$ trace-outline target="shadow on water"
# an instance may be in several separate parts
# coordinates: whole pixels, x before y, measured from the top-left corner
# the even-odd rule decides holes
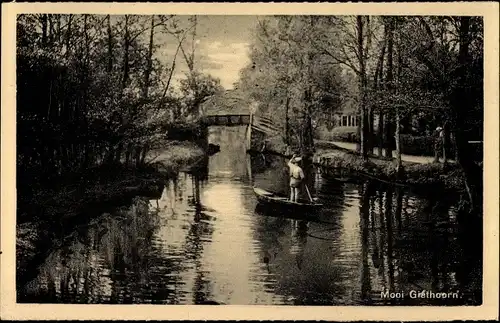
[[[77,229],[63,248],[52,251],[40,268],[40,274],[20,290],[19,302],[54,303],[239,304],[312,305],[453,305],[481,303],[481,245],[467,242],[475,238],[457,210],[455,200],[416,196],[399,188],[372,182],[351,183],[323,177],[313,168],[306,169],[310,193],[326,206],[315,217],[305,217],[297,213],[282,214],[264,209],[257,203],[252,189],[254,185],[273,191],[287,193],[289,176],[285,160],[275,156],[250,156],[244,153],[244,127],[234,127],[227,130],[214,127],[209,136],[209,141],[220,146],[220,152],[199,161],[196,165],[165,182],[161,195],[151,199],[135,198],[131,205],[105,212],[88,226]],[[436,292],[460,291],[460,297],[447,299],[411,298],[410,292],[424,290]],[[381,294],[385,291],[405,291],[405,297],[388,299]]]

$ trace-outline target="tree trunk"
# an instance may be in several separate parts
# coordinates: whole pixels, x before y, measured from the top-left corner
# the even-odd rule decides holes
[[[310,85],[304,92],[304,98],[305,98],[302,122],[301,129],[301,137],[302,137],[301,141],[302,145],[301,146],[301,150],[303,155],[307,155],[311,152],[313,147],[312,130],[312,122],[311,115],[312,111],[311,110],[312,98],[311,96],[312,88]],[[310,75],[308,72],[308,78]]]
[[[71,144],[71,162],[72,168],[75,166],[77,161],[75,148],[75,144],[73,141]]]
[[[387,45],[388,31],[387,24],[384,24],[384,30],[383,43],[377,65],[376,74],[375,72],[376,78],[374,82],[376,90],[380,90],[384,88],[384,59]],[[383,156],[384,139],[384,114],[381,107],[379,107],[379,114],[377,131],[378,143],[378,156],[381,157]]]
[[[91,142],[87,142],[83,147],[84,152],[83,153],[83,159],[82,168],[84,169],[88,169],[91,164],[92,166],[93,162],[93,158],[92,151],[93,143]]]
[[[302,141],[301,139],[302,144],[301,148],[303,155],[309,155],[312,151],[314,147],[312,132],[312,122],[311,113],[310,100],[310,96],[308,93],[308,99],[306,100],[306,104],[304,116],[302,122],[302,135],[301,133]]]
[[[180,41],[175,52],[174,56],[167,81],[161,98],[159,101],[159,107],[163,106],[162,105],[163,100],[165,97],[169,88],[171,81],[175,68],[176,62],[176,58],[182,44]],[[173,114],[175,117],[176,110],[177,109],[174,109]],[[174,120],[176,119],[174,116]]]
[[[115,158],[114,159],[114,154],[115,150],[112,144],[108,144],[108,148],[106,152],[105,151],[104,164],[108,165],[111,164],[112,164]]]
[[[112,71],[113,67],[113,53],[112,34],[111,23],[110,19],[110,15],[108,15],[107,20],[107,24],[108,44],[108,52],[107,71],[109,75]]]
[[[65,153],[64,144],[60,142],[56,147],[57,150],[59,155],[60,165],[61,173],[63,173],[67,165],[67,157]]]
[[[48,20],[48,37],[47,37],[49,44],[52,44],[54,39],[54,26],[52,20],[52,14],[48,14],[47,16]]]
[[[314,144],[313,131],[312,122],[311,111],[309,111],[309,114],[307,118],[307,139],[308,145],[307,145],[309,154],[310,153],[313,153],[314,149]]]
[[[433,163],[439,163],[439,158],[442,151],[441,145],[442,146],[441,140],[439,136],[439,134],[436,129],[433,133],[434,145],[434,158]]]
[[[119,163],[121,162],[121,157],[123,148],[123,144],[124,143],[120,142],[117,147],[115,153],[114,159],[114,163],[118,164]]]
[[[57,40],[59,43],[61,40],[61,15],[57,15],[56,29],[57,31]],[[59,44],[60,47],[60,42]]]
[[[357,123],[356,132],[356,136],[358,140],[356,140],[356,151],[357,153],[361,153],[361,149],[362,143],[361,145],[361,140],[362,124],[360,115],[359,114],[355,116]]]
[[[42,33],[42,47],[48,46],[47,45],[48,41],[47,37],[48,39],[47,31],[48,33],[48,16],[47,14],[43,14],[41,15]]]
[[[125,165],[130,165],[130,159],[132,152],[132,144],[129,142],[127,145],[125,153]]]
[[[131,39],[130,40],[129,23],[129,15],[125,15],[124,38],[124,48],[122,64],[122,69],[121,92],[122,97],[125,89],[129,82],[129,50]],[[121,125],[120,130],[115,130],[115,134],[119,136],[127,131],[127,128],[130,128],[128,123],[132,113],[130,111],[124,114],[123,113],[118,115]],[[122,144],[120,144],[120,155],[123,148]],[[116,144],[115,140],[112,145]],[[121,104],[123,104],[123,100]]]
[[[52,96],[53,80],[54,79],[50,78],[49,83],[48,99],[49,99],[47,110],[47,119],[49,120],[53,120],[56,119],[51,117],[54,113],[51,108],[52,104]]]
[[[394,18],[391,17],[389,21],[388,32],[387,37],[388,35],[387,63],[386,87],[389,91],[393,91],[394,87],[393,66],[393,52],[394,30]],[[386,139],[386,155],[388,158],[392,158],[392,150],[393,152],[392,143],[392,121],[393,113],[389,112],[386,115],[385,137]]]
[[[307,76],[306,74],[307,85],[304,93],[305,105],[304,114],[305,114],[304,118],[302,140],[302,153],[307,156],[308,156],[312,153],[314,146],[312,128],[312,109],[313,99],[312,95],[313,91],[312,78],[312,73],[313,55],[310,49],[309,49],[306,56],[307,62]],[[310,18],[309,22],[312,29],[314,26],[314,19]]]
[[[446,164],[448,160],[448,158],[450,154],[450,131],[448,122],[445,122],[443,125],[443,142],[442,146],[443,158],[443,163]]]
[[[285,139],[286,145],[290,145],[291,144],[290,139],[289,119],[289,97],[287,93],[287,96],[285,106]]]
[[[367,104],[367,94],[365,94],[364,105],[365,103],[365,116],[366,120],[365,125],[365,137],[366,153],[369,155],[373,154],[374,143],[373,142],[374,136],[373,129],[374,131],[373,122],[373,107]],[[366,15],[364,24],[366,31],[366,36],[363,38],[366,38],[365,46],[363,52],[363,57],[366,62],[368,55],[372,40],[372,35],[369,30],[370,30],[370,17]],[[364,85],[365,93],[368,92],[368,76],[366,70],[366,63],[364,63]]]
[[[81,84],[82,82],[81,91],[82,97],[81,104],[80,108],[76,117],[76,121],[79,122],[84,121],[87,109],[88,87],[88,73],[90,66],[90,41],[88,31],[88,15],[84,15],[84,26],[85,48],[85,53],[83,70],[81,76]]]
[[[385,132],[384,125],[384,114],[381,112],[379,112],[378,127],[378,156],[381,157],[383,156],[384,138],[384,130]]]
[[[148,49],[148,53],[146,67],[144,77],[143,98],[147,98],[149,89],[150,77],[152,66],[153,44],[154,44],[153,39],[154,41],[154,14],[151,19],[151,26],[149,44]]]
[[[139,166],[140,164],[141,151],[141,147],[139,146],[135,146],[134,149],[134,158],[136,166]]]
[[[369,133],[367,148],[368,154],[372,155],[374,150],[375,144],[374,124],[374,112],[372,107],[368,107],[368,135]]]
[[[122,69],[123,73],[122,78],[122,90],[125,89],[128,83],[129,77],[129,57],[130,37],[128,25],[129,21],[129,16],[125,14],[125,25],[124,44],[123,63]]]
[[[141,165],[144,165],[145,164],[145,160],[147,155],[147,153],[149,150],[149,146],[148,144],[144,144],[144,147],[142,149],[141,161]]]
[[[363,17],[361,16],[357,16],[357,47],[360,70],[358,84],[360,96],[360,103],[359,107],[361,128],[360,131],[360,152],[363,158],[367,158],[368,150],[367,152],[368,132],[368,124],[366,108],[366,87],[367,79],[366,81],[365,59],[365,55],[363,47],[364,32],[363,30],[364,26]]]
[[[84,32],[83,30],[84,36],[84,48],[85,46],[84,55],[84,59],[85,63],[87,63],[89,51],[89,44],[88,25],[88,15],[86,14],[84,14],[84,27],[83,25]]]
[[[68,24],[66,38],[66,54],[69,56],[71,53],[71,42],[72,24],[72,15],[70,14],[68,18]]]
[[[459,67],[456,72],[457,85],[454,90],[454,94],[452,98],[453,120],[455,124],[455,140],[457,155],[457,161],[463,171],[465,179],[465,185],[468,192],[471,208],[480,211],[482,208],[482,172],[480,167],[474,163],[468,142],[466,133],[467,123],[465,114],[470,105],[469,104],[470,97],[467,88],[467,70],[469,58],[469,46],[470,42],[469,37],[470,17],[460,16],[459,39],[459,50],[458,63]]]

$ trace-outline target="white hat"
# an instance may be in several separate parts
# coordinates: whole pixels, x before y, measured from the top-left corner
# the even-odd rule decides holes
[[[302,159],[302,157],[295,157],[293,160],[294,163],[297,163],[301,161]]]
[[[436,130],[438,131],[440,131],[444,128],[440,127],[437,127]]]

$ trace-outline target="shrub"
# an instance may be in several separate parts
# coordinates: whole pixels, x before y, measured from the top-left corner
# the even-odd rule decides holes
[[[402,134],[400,138],[401,138],[401,150],[403,154],[414,155],[434,156],[434,138],[431,136],[415,136],[406,134]]]
[[[428,189],[436,188],[436,187],[459,190],[463,188],[463,176],[458,165],[454,164],[430,163],[426,164],[421,164],[403,163],[403,177],[398,177],[398,175],[395,161],[387,161],[376,159],[363,160],[361,157],[351,153],[336,153],[334,154],[329,153],[318,160],[318,163],[326,167],[340,168],[344,171],[351,172],[356,172],[383,180],[390,181],[395,181]]]
[[[163,128],[166,133],[166,137],[170,140],[189,141],[195,141],[199,139],[204,136],[203,128],[200,124],[196,123],[176,123],[174,124],[168,124]]]

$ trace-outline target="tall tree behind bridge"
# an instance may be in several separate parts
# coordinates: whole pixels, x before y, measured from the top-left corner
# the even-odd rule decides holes
[[[328,115],[328,111],[339,108],[341,103],[341,88],[340,69],[336,66],[331,65],[324,55],[313,46],[313,40],[321,32],[320,23],[317,17],[307,16],[279,16],[260,20],[255,32],[255,38],[253,42],[250,55],[251,63],[242,72],[239,88],[245,91],[255,100],[260,103],[260,109],[269,113],[275,123],[281,126],[284,130],[285,141],[290,141],[298,146],[303,153],[309,153],[313,147],[313,141],[314,123]]]
[[[199,57],[201,54],[197,53],[197,31],[198,21],[197,16],[192,16],[188,18],[188,26],[185,33],[181,34],[175,31],[172,34],[178,39],[180,52],[181,52],[188,69],[185,73],[185,78],[180,81],[180,92],[184,99],[183,101],[184,105],[181,117],[186,118],[193,118],[198,116],[201,103],[208,97],[221,93],[224,89],[220,83],[220,80],[210,75],[204,74],[198,65]],[[189,38],[185,41],[183,40]]]

